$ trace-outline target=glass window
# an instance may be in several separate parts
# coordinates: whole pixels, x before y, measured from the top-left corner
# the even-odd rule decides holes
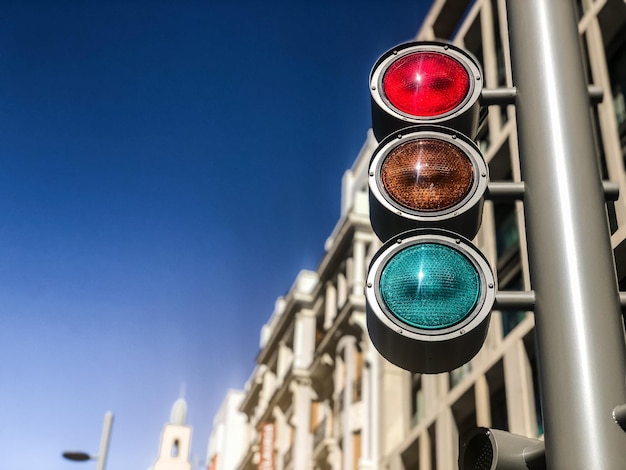
[[[537,422],[537,436],[544,435],[543,417],[541,405],[541,398],[539,377],[538,362],[536,358],[535,337],[535,331],[531,330],[524,338],[524,343],[529,360],[532,374],[533,389]]]
[[[411,403],[411,407],[412,425],[415,426],[423,419],[424,415],[424,410],[425,406],[424,401],[424,393],[422,387],[421,378],[421,374],[414,374],[412,378]]]
[[[626,88],[626,47],[626,28],[622,28],[619,38],[610,49],[608,61],[609,74],[610,76],[613,101],[623,154],[626,155],[626,104],[625,100]]]
[[[488,132],[488,127],[485,120],[486,116],[485,113],[483,117],[483,111],[482,109],[479,121],[480,125],[479,124],[478,134],[476,137],[476,143],[480,151],[483,156],[487,153],[490,145],[490,136]],[[482,108],[486,111],[487,111],[487,108]]]
[[[453,388],[463,381],[464,378],[470,373],[472,369],[471,367],[471,363],[467,363],[449,373],[449,384],[450,388]]]
[[[483,62],[483,50],[481,28],[481,16],[479,13],[474,20],[463,39],[464,47],[471,52],[482,66]]]
[[[499,87],[506,87],[507,85],[506,67],[504,45],[503,47],[500,25],[499,19],[498,2],[497,0],[492,0],[492,7],[494,27],[494,33],[496,53],[497,69],[497,78]],[[499,108],[502,124],[506,123],[508,119],[507,106],[500,106]]]
[[[452,411],[456,425],[459,437],[462,438],[474,429],[476,428],[477,424],[475,407],[476,400],[474,387],[470,387],[452,406]]]
[[[491,410],[492,428],[507,430],[508,428],[507,399],[506,401],[506,388],[503,386],[491,394],[491,398],[490,400]]]
[[[503,360],[500,360],[486,372],[486,376],[490,392],[490,399],[491,427],[504,430],[508,430],[508,417],[506,391],[504,376],[504,369]]]
[[[442,10],[433,24],[433,28],[436,37],[443,38],[452,38],[456,35],[460,26],[466,18],[469,11],[475,2],[475,0],[457,0],[453,2],[445,2]]]
[[[503,337],[508,335],[514,328],[526,318],[527,313],[524,311],[501,311]],[[521,275],[521,271],[519,271],[515,277],[505,285],[499,287],[502,290],[515,290],[519,291],[523,290],[523,285]]]
[[[604,151],[604,147],[602,143],[602,136],[597,108],[593,106],[590,118],[591,117],[593,132],[594,146],[595,154],[601,174],[603,179],[608,179],[608,171],[606,163],[606,157]],[[580,37],[581,50],[585,71],[585,77],[588,84],[594,83],[593,74],[590,61],[586,34]]]
[[[517,221],[516,208],[515,203],[494,203],[494,214],[496,229],[496,243],[497,255],[499,259],[503,257],[513,250],[519,250],[519,231]]]

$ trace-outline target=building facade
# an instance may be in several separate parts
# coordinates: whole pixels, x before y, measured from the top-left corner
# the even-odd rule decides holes
[[[325,247],[326,252],[316,271],[302,271],[285,297],[279,298],[271,318],[261,331],[261,346],[239,410],[247,416],[243,456],[237,469],[318,470],[457,469],[459,436],[477,426],[492,427],[531,437],[543,436],[538,384],[533,315],[527,312],[493,312],[485,346],[471,362],[453,372],[434,375],[412,374],[387,363],[372,346],[365,323],[364,282],[369,261],[380,245],[369,225],[366,168],[377,141],[369,133],[365,144],[343,180],[341,216]],[[621,194],[626,194],[624,159],[626,148],[626,9],[624,0],[578,0],[579,29],[588,82],[604,88],[604,101],[592,110],[598,165],[604,179],[619,183]],[[418,40],[448,39],[472,52],[482,64],[487,88],[513,86],[505,0],[435,0],[422,24],[416,26]],[[481,229],[475,241],[494,269],[500,290],[530,290],[522,202],[485,202]],[[491,181],[521,181],[514,107],[491,107],[477,140],[489,167]],[[620,289],[626,291],[626,197],[606,206]]]
[[[208,470],[235,470],[247,448],[246,447],[247,441],[244,442],[240,437],[247,434],[247,420],[245,415],[239,410],[244,397],[244,392],[236,390],[229,390],[213,421],[213,426],[209,441],[206,466]]]

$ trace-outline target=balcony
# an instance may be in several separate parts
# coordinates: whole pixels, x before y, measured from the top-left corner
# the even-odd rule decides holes
[[[259,447],[257,443],[248,448],[237,468],[237,470],[256,470],[258,467],[258,463],[255,459],[255,456],[258,456]]]

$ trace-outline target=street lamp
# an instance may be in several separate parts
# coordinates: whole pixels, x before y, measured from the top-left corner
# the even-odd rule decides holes
[[[74,461],[79,461],[96,460],[98,463],[97,470],[105,470],[106,462],[108,451],[109,443],[113,420],[113,414],[110,412],[105,412],[104,421],[100,444],[99,455],[93,456],[87,453],[79,451],[66,451],[62,454],[64,458]]]

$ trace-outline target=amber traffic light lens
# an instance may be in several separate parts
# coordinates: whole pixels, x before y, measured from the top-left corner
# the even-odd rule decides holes
[[[471,161],[463,151],[451,143],[439,139],[426,138],[413,140],[399,145],[389,152],[381,166],[381,179],[386,192],[396,203],[407,209],[419,212],[430,212],[447,210],[464,200],[472,188],[474,177],[474,170]]]

